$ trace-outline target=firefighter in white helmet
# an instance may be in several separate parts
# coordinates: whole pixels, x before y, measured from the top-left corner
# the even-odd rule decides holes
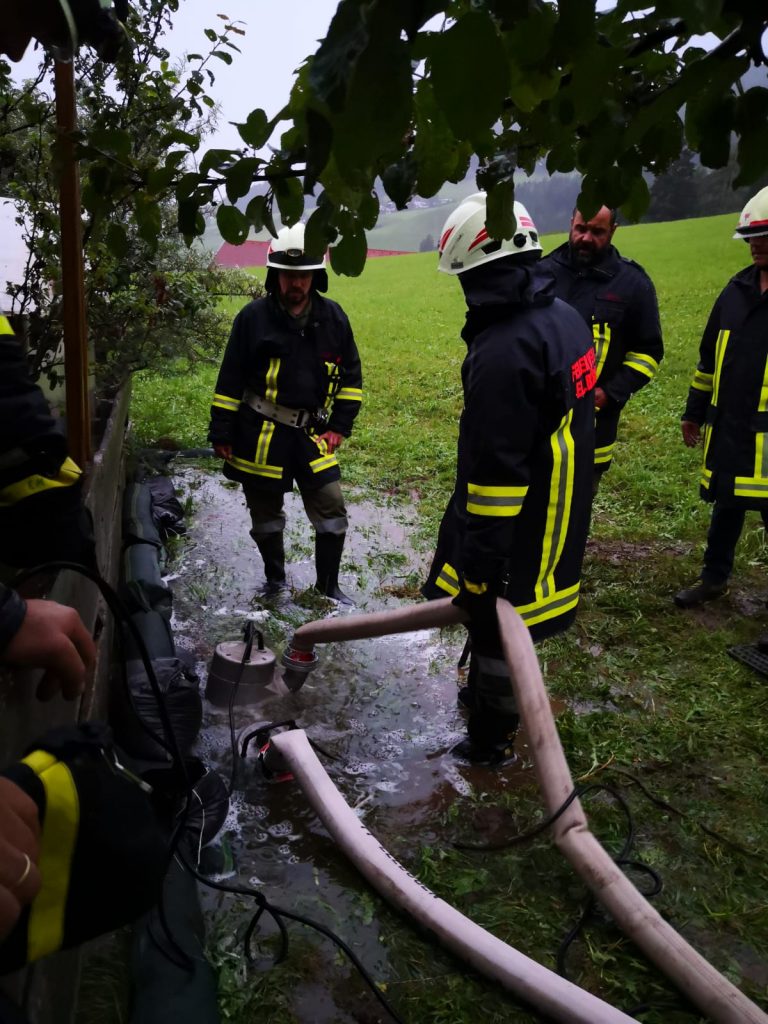
[[[495,602],[501,596],[516,606],[535,640],[558,633],[572,623],[579,599],[580,574],[590,515],[594,430],[595,355],[590,332],[576,311],[554,296],[554,277],[537,266],[542,250],[534,223],[523,205],[515,203],[516,230],[509,240],[492,239],[486,230],[486,194],[479,193],[464,200],[446,222],[439,243],[439,270],[458,276],[469,309],[462,336],[469,348],[462,369],[464,408],[460,422],[456,486],[440,526],[436,554],[423,592],[429,599],[450,595],[469,612],[472,655],[468,687],[459,697],[469,708],[468,737],[454,751],[475,763],[499,766],[512,759],[518,715],[500,644]]]
[[[267,596],[285,586],[284,493],[298,485],[308,517],[315,529],[316,587],[323,594],[346,605],[353,602],[339,587],[339,569],[348,524],[336,451],[351,431],[362,401],[361,363],[348,318],[338,304],[317,294],[328,289],[324,254],[306,252],[304,224],[283,228],[270,246],[267,259],[266,297],[251,302],[236,316],[217,382],[208,434],[217,454],[225,459],[224,474],[242,484],[252,523],[251,535],[264,561]]]
[[[701,498],[714,504],[700,579],[674,596],[678,607],[690,608],[725,595],[747,509],[760,512],[764,523],[768,527],[768,314],[768,186],[757,193],[744,207],[733,237],[745,241],[750,247],[751,264],[731,279],[714,304],[700,344],[699,361],[692,380],[682,421],[683,441],[689,447],[695,447],[703,438],[703,466],[700,482]]]

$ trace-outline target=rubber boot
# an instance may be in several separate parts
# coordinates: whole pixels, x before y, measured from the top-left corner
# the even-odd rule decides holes
[[[496,768],[507,766],[515,762],[514,743],[519,724],[519,715],[507,715],[492,711],[475,709],[471,712],[468,723],[468,737],[453,748],[454,755],[476,764]]]
[[[346,534],[316,533],[315,552],[316,570],[317,574],[316,589],[324,595],[345,605],[354,606],[354,602],[339,587],[338,578],[342,553]]]
[[[284,589],[286,581],[285,572],[285,559],[283,533],[278,531],[272,533],[253,536],[264,563],[266,582],[264,589],[265,596],[278,593]]]

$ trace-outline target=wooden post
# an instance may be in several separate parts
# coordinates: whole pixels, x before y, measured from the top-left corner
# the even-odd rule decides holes
[[[55,61],[55,83],[57,130],[61,156],[60,201],[64,355],[66,392],[67,430],[69,453],[82,469],[86,469],[92,455],[91,422],[88,383],[88,353],[82,246],[82,229],[79,172],[72,136],[77,124],[74,71],[72,62]]]

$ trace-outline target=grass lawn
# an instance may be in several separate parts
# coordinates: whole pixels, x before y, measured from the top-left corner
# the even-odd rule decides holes
[[[709,512],[697,495],[700,454],[683,447],[678,423],[697,356],[699,338],[712,303],[730,276],[748,262],[747,247],[731,239],[735,215],[682,222],[619,228],[615,241],[622,253],[644,264],[658,290],[667,353],[658,379],[632,400],[623,417],[614,463],[596,501],[579,618],[571,631],[540,646],[540,655],[551,694],[565,705],[557,720],[574,777],[594,777],[624,791],[632,806],[636,831],[635,856],[662,874],[664,887],[654,904],[714,964],[759,1003],[768,1002],[768,691],[765,681],[731,659],[725,649],[768,630],[765,539],[757,513],[749,514],[729,597],[692,613],[676,610],[670,595],[697,576]],[[434,253],[370,260],[361,279],[331,278],[330,295],[346,308],[363,358],[365,400],[354,435],[342,450],[344,478],[374,496],[397,494],[411,504],[426,544],[430,544],[453,481],[463,342],[458,338],[465,310],[459,282],[437,273]],[[564,905],[576,909],[581,888],[545,836],[532,846],[479,856],[453,849],[411,851],[409,867],[441,896],[551,967]],[[568,955],[572,978],[619,1006],[649,1005],[636,1016],[649,1024],[691,1024],[701,1019],[627,941],[600,920]],[[171,437],[182,448],[203,445],[217,366],[136,381],[133,409],[135,431],[144,444]],[[517,1010],[498,1016],[487,990],[457,971],[455,984],[423,980],[391,990],[407,1019],[435,1022],[527,1021],[536,1019]],[[625,823],[614,804],[600,798],[585,805],[594,831],[610,849],[617,847]],[[541,806],[535,791],[493,797],[523,829]],[[658,802],[643,796],[638,780]],[[550,238],[544,251],[563,240]]]

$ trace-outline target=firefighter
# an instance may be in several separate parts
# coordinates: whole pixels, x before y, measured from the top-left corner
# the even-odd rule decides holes
[[[454,751],[473,762],[497,767],[513,758],[513,743],[519,716],[501,649],[495,605],[497,595],[510,600],[526,623],[534,641],[561,632],[573,621],[579,599],[580,574],[590,515],[594,420],[595,353],[590,333],[576,311],[555,297],[553,276],[540,268],[541,247],[535,225],[522,204],[515,203],[516,230],[511,240],[496,241],[486,233],[486,195],[480,192],[465,199],[445,223],[439,245],[439,270],[459,277],[468,309],[462,336],[468,348],[462,369],[464,408],[460,419],[456,486],[440,527],[436,552],[423,592],[429,599],[450,595],[469,613],[471,648],[468,736]]]
[[[701,340],[698,366],[692,380],[681,425],[683,442],[692,448],[703,438],[703,466],[700,481],[701,498],[714,504],[699,581],[675,594],[675,604],[688,609],[727,594],[736,548],[747,510],[758,510],[768,527],[768,327],[768,186],[757,193],[744,207],[733,237],[749,243],[752,265],[733,276],[714,304]]]
[[[315,530],[316,589],[342,604],[354,603],[339,587],[338,576],[348,521],[340,483],[340,472],[336,451],[350,434],[363,397],[360,359],[348,318],[338,304],[320,295],[328,286],[324,254],[310,254],[304,250],[304,224],[281,229],[267,253],[266,297],[251,302],[236,316],[217,382],[208,434],[217,454],[225,460],[224,475],[241,483],[252,521],[251,535],[263,559],[268,595],[285,586],[284,526],[283,495],[297,484],[309,519]]]
[[[127,41],[123,24],[127,19],[129,11],[128,0],[57,0],[36,0],[35,4],[24,0],[4,0],[0,22],[0,52],[16,62],[21,60],[32,38],[38,39],[47,49],[54,49],[59,59],[69,59],[82,42],[94,47],[103,59],[113,60]]]
[[[622,409],[633,394],[651,381],[657,373],[663,356],[663,345],[656,294],[649,276],[639,264],[621,255],[612,243],[616,227],[616,211],[604,206],[588,220],[575,208],[571,221],[568,241],[544,258],[543,265],[556,276],[556,295],[579,311],[592,333],[596,355],[597,383],[594,391],[596,420],[593,494],[597,493],[602,475],[610,467]]]
[[[0,561],[13,566],[32,566],[55,560],[73,561],[95,568],[95,550],[90,517],[82,502],[82,472],[67,453],[66,439],[57,427],[41,389],[30,378],[24,352],[7,317],[0,315]]]

